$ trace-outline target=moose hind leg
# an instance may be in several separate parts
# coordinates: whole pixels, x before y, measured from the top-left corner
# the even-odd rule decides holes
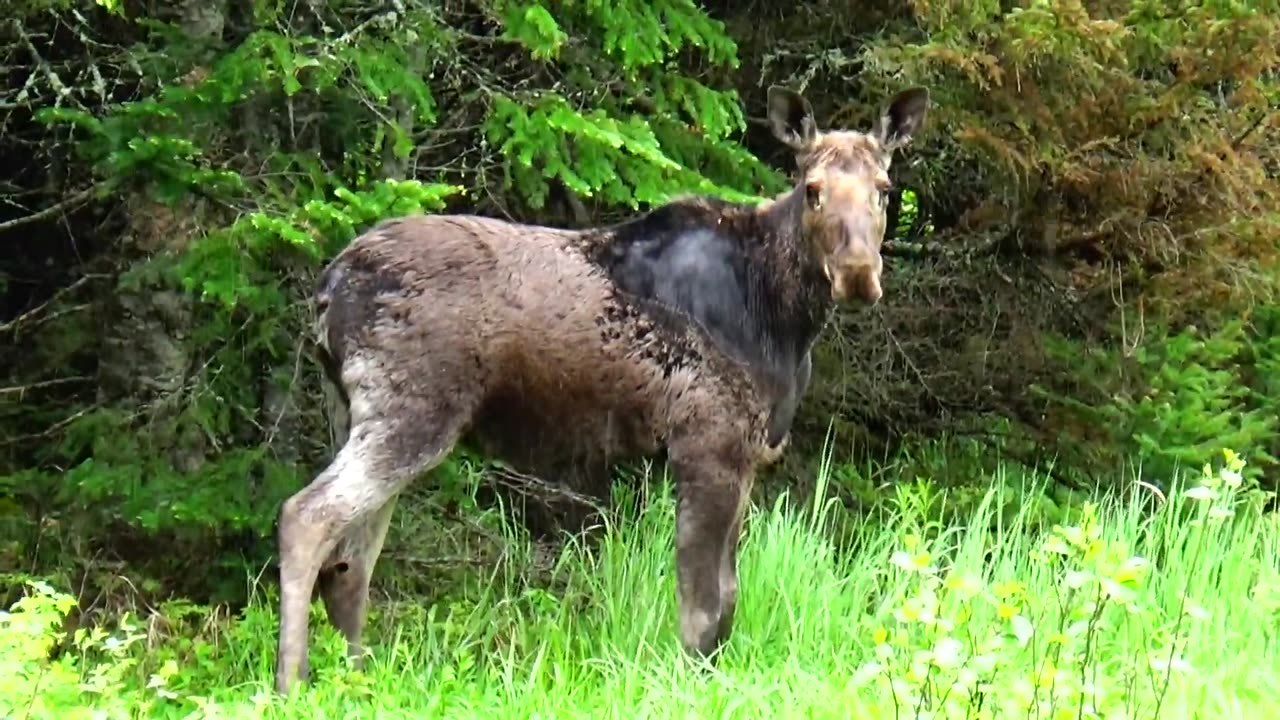
[[[348,656],[356,669],[364,669],[364,651],[362,636],[367,616],[370,582],[374,568],[381,553],[397,499],[393,496],[380,508],[353,524],[338,543],[319,573],[320,594],[330,622],[343,634],[348,646]]]
[[[321,566],[355,524],[369,521],[369,516],[383,511],[410,480],[439,463],[452,448],[467,417],[459,413],[433,413],[423,417],[417,414],[397,422],[378,417],[354,426],[349,439],[332,462],[312,483],[285,501],[279,518],[280,622],[275,679],[275,689],[285,695],[306,668],[309,606]],[[372,572],[371,559],[361,566],[360,572]],[[389,517],[370,525],[383,524]]]
[[[694,457],[673,457],[678,483],[676,530],[677,587],[682,645],[689,656],[710,658],[731,633],[733,604],[736,599],[736,573],[729,588],[721,579],[740,505],[742,479],[721,462],[700,453]]]

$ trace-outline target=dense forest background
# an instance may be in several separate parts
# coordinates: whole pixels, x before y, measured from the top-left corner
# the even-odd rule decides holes
[[[929,87],[933,101],[925,130],[897,161],[883,301],[872,310],[846,312],[823,343],[787,458],[759,491],[806,490],[824,444],[840,466],[838,492],[850,508],[917,476],[961,487],[998,462],[1048,466],[1062,486],[1088,492],[1131,466],[1162,488],[1180,467],[1196,470],[1225,445],[1247,457],[1250,477],[1274,488],[1280,459],[1280,270],[1280,13],[1268,2],[1001,0],[742,2],[667,0],[119,1],[21,0],[0,22],[0,573],[57,575],[71,587],[240,602],[246,569],[271,563],[279,502],[310,479],[333,452],[320,371],[308,349],[311,280],[329,257],[378,218],[412,212],[472,212],[569,227],[605,223],[687,191],[757,199],[785,189],[794,162],[764,124],[765,88],[778,83],[804,92],[825,127],[867,126],[887,95],[915,83]],[[408,501],[389,543],[388,562],[431,563],[421,534],[468,526],[473,504],[464,482],[484,460],[461,453]],[[482,476],[493,489],[555,506],[554,490],[496,469]]]

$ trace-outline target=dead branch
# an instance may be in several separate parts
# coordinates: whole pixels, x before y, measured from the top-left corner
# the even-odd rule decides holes
[[[23,225],[38,222],[59,213],[81,204],[86,201],[97,191],[99,186],[95,184],[76,193],[46,208],[26,216],[6,221],[0,223],[0,233],[4,232]]]
[[[592,498],[552,483],[533,475],[521,472],[505,467],[495,467],[485,474],[487,478],[516,491],[544,499],[558,497],[593,509],[604,514],[605,508],[598,502]]]
[[[73,376],[75,377],[58,378],[30,383],[26,384],[6,387],[0,387],[0,395],[15,393],[18,395],[18,401],[21,402],[28,391],[42,389],[50,387],[81,382],[91,381],[95,378],[88,376]]]
[[[4,323],[0,323],[0,333],[15,330],[39,314],[63,296],[75,291],[92,279],[107,277],[99,274],[88,274],[80,278],[68,286],[57,291],[45,302],[9,321]]]
[[[96,403],[82,409],[63,419],[51,425],[43,431],[7,438],[0,442],[0,446],[16,445],[27,442],[48,438],[77,420],[103,407],[102,403]]]
[[[71,95],[72,91],[61,79],[48,61],[42,56],[19,19],[12,19],[12,25],[25,46],[36,65],[45,75],[50,85],[57,94],[59,99]],[[30,85],[30,78],[26,84]]]
[[[889,257],[932,258],[937,257],[949,260],[954,260],[959,257],[975,258],[994,254],[999,246],[1002,235],[998,233],[983,233],[972,236],[969,241],[965,241],[966,236],[959,233],[944,233],[939,234],[932,239],[924,241],[913,241],[896,239],[887,241],[883,244],[882,253]]]

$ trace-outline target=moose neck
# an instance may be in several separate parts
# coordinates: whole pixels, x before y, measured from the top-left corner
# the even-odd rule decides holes
[[[613,226],[590,229],[572,235],[574,243],[605,270],[617,287],[645,302],[674,306],[699,322],[726,354],[747,365],[766,383],[789,382],[829,316],[832,306],[830,287],[804,228],[804,187],[800,186],[762,206],[706,197],[678,200]]]
[[[762,227],[760,251],[752,270],[754,288],[761,296],[762,306],[766,311],[767,333],[776,340],[789,339],[802,351],[810,346],[823,327],[834,305],[830,292],[830,285],[814,253],[815,243],[807,235],[804,221],[805,193],[803,184],[798,183],[792,190],[757,212]]]

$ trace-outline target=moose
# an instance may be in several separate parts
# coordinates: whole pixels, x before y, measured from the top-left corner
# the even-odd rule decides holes
[[[838,304],[879,301],[890,161],[923,125],[930,97],[926,88],[910,88],[889,99],[868,131],[819,131],[810,102],[794,91],[774,86],[767,91],[768,122],[774,136],[795,152],[799,176],[792,190],[755,206],[701,196],[681,198],[614,225],[574,230],[520,224],[474,215],[421,215],[385,220],[352,241],[322,272],[315,291],[317,344],[348,416],[346,438],[327,468],[284,503],[278,519],[280,616],[275,688],[283,695],[308,674],[308,610],[317,585],[330,622],[343,634],[353,666],[362,667],[369,584],[400,491],[439,462],[463,439],[518,468],[571,459],[587,461],[650,457],[663,450],[676,478],[676,582],[681,646],[690,657],[712,659],[731,633],[738,592],[737,553],[741,525],[757,467],[777,461],[811,374],[810,350]]]

